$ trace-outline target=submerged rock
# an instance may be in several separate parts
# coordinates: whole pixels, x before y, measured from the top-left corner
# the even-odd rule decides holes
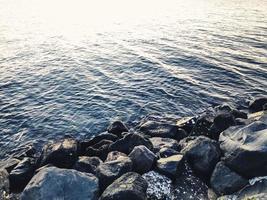
[[[96,168],[102,163],[102,159],[101,161],[98,157],[91,157],[81,156],[77,161],[74,166],[74,170],[75,169],[79,171],[89,173],[96,174]]]
[[[210,183],[215,192],[220,195],[226,195],[231,194],[238,191],[248,184],[248,180],[245,179],[235,172],[229,169],[223,162],[219,162],[216,166],[211,177]]]
[[[153,137],[149,139],[153,145],[154,149],[154,153],[160,152],[159,151],[163,148],[168,148],[178,151],[179,149],[179,147],[177,141],[173,139],[167,138],[155,137]]]
[[[267,104],[267,97],[263,97],[256,99],[252,102],[250,103],[249,108],[249,109],[251,113],[258,112],[264,110],[264,105]]]
[[[22,191],[27,184],[33,176],[34,175],[35,165],[35,160],[31,158],[25,158],[10,172],[9,176],[10,186],[10,190],[13,192],[18,192]]]
[[[44,146],[43,150],[38,162],[39,166],[43,166],[47,164],[51,164],[58,167],[63,168],[70,168],[73,166],[77,159],[77,155],[78,145],[76,140],[69,138],[63,140],[56,143],[48,144]]]
[[[87,173],[82,173],[75,170],[67,169],[61,169],[54,167],[48,167],[38,172],[32,179],[26,187],[23,192],[21,196],[21,200],[47,200],[58,199],[79,200],[77,199],[98,200],[99,189],[98,184],[98,179],[94,175]]]
[[[139,134],[130,133],[130,134],[125,135],[122,139],[118,140],[109,146],[109,151],[117,151],[122,152],[128,155],[134,148],[136,146],[143,145],[147,147],[148,149],[153,150],[153,146],[151,142],[146,138]]]
[[[138,174],[134,172],[130,172],[125,174],[116,180],[104,191],[99,200],[146,200],[146,191],[148,186],[147,183],[144,178]]]
[[[128,132],[128,129],[124,123],[120,121],[115,121],[111,124],[110,125],[107,130],[108,130],[108,132],[116,135],[120,137],[123,132]]]
[[[226,165],[230,168],[234,170],[243,176],[248,178],[252,178],[258,176],[263,176],[267,175],[267,125],[259,121],[256,121],[246,126],[232,127],[223,132],[220,136],[220,146],[224,154],[224,158]]]
[[[100,188],[102,191],[108,186],[116,179],[120,177],[122,175],[128,172],[132,171],[132,162],[129,157],[120,156],[115,160],[102,163],[98,166],[96,170],[96,174],[99,179],[100,183]]]

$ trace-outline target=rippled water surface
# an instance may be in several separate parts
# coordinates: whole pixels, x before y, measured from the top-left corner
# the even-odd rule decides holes
[[[110,121],[116,119],[124,120],[130,124],[149,114],[176,116],[191,115],[215,102],[240,101],[262,94],[266,95],[267,81],[267,0],[261,0],[142,0],[68,0],[0,0],[0,157],[10,155],[13,150],[29,143],[42,144],[48,140],[62,137],[65,134],[84,137],[99,133],[104,130]]]

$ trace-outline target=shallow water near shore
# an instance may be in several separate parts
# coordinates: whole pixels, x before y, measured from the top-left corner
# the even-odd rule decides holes
[[[6,157],[27,144],[41,145],[49,140],[60,138],[65,134],[80,138],[92,136],[105,130],[110,121],[117,119],[125,121],[131,126],[145,116],[151,114],[175,117],[193,115],[215,103],[227,102],[241,104],[247,99],[251,99],[258,95],[267,95],[267,1],[256,0],[252,1],[227,0],[151,1],[126,1],[116,0],[112,1],[56,0],[0,0],[0,158]]]

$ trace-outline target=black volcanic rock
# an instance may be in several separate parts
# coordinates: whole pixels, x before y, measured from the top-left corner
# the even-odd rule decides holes
[[[264,105],[267,104],[267,97],[263,97],[256,99],[252,102],[250,103],[249,108],[250,112],[252,112],[252,113],[264,110]]]
[[[116,180],[104,191],[99,200],[146,200],[146,192],[148,185],[144,178],[138,174],[134,172],[130,172],[125,174]]]
[[[115,121],[111,124],[110,124],[107,130],[108,132],[118,136],[120,137],[123,132],[128,132],[128,129],[124,123],[120,121]]]

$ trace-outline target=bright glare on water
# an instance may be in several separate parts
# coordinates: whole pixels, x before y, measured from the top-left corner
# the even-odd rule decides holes
[[[28,143],[42,144],[48,140],[59,138],[66,134],[78,137],[87,137],[105,130],[111,120],[120,119],[133,124],[142,117],[151,114],[174,116],[184,116],[191,115],[213,104],[228,101],[240,102],[258,95],[267,95],[267,0],[261,0],[64,0],[0,0],[0,158],[9,155],[15,150]]]

